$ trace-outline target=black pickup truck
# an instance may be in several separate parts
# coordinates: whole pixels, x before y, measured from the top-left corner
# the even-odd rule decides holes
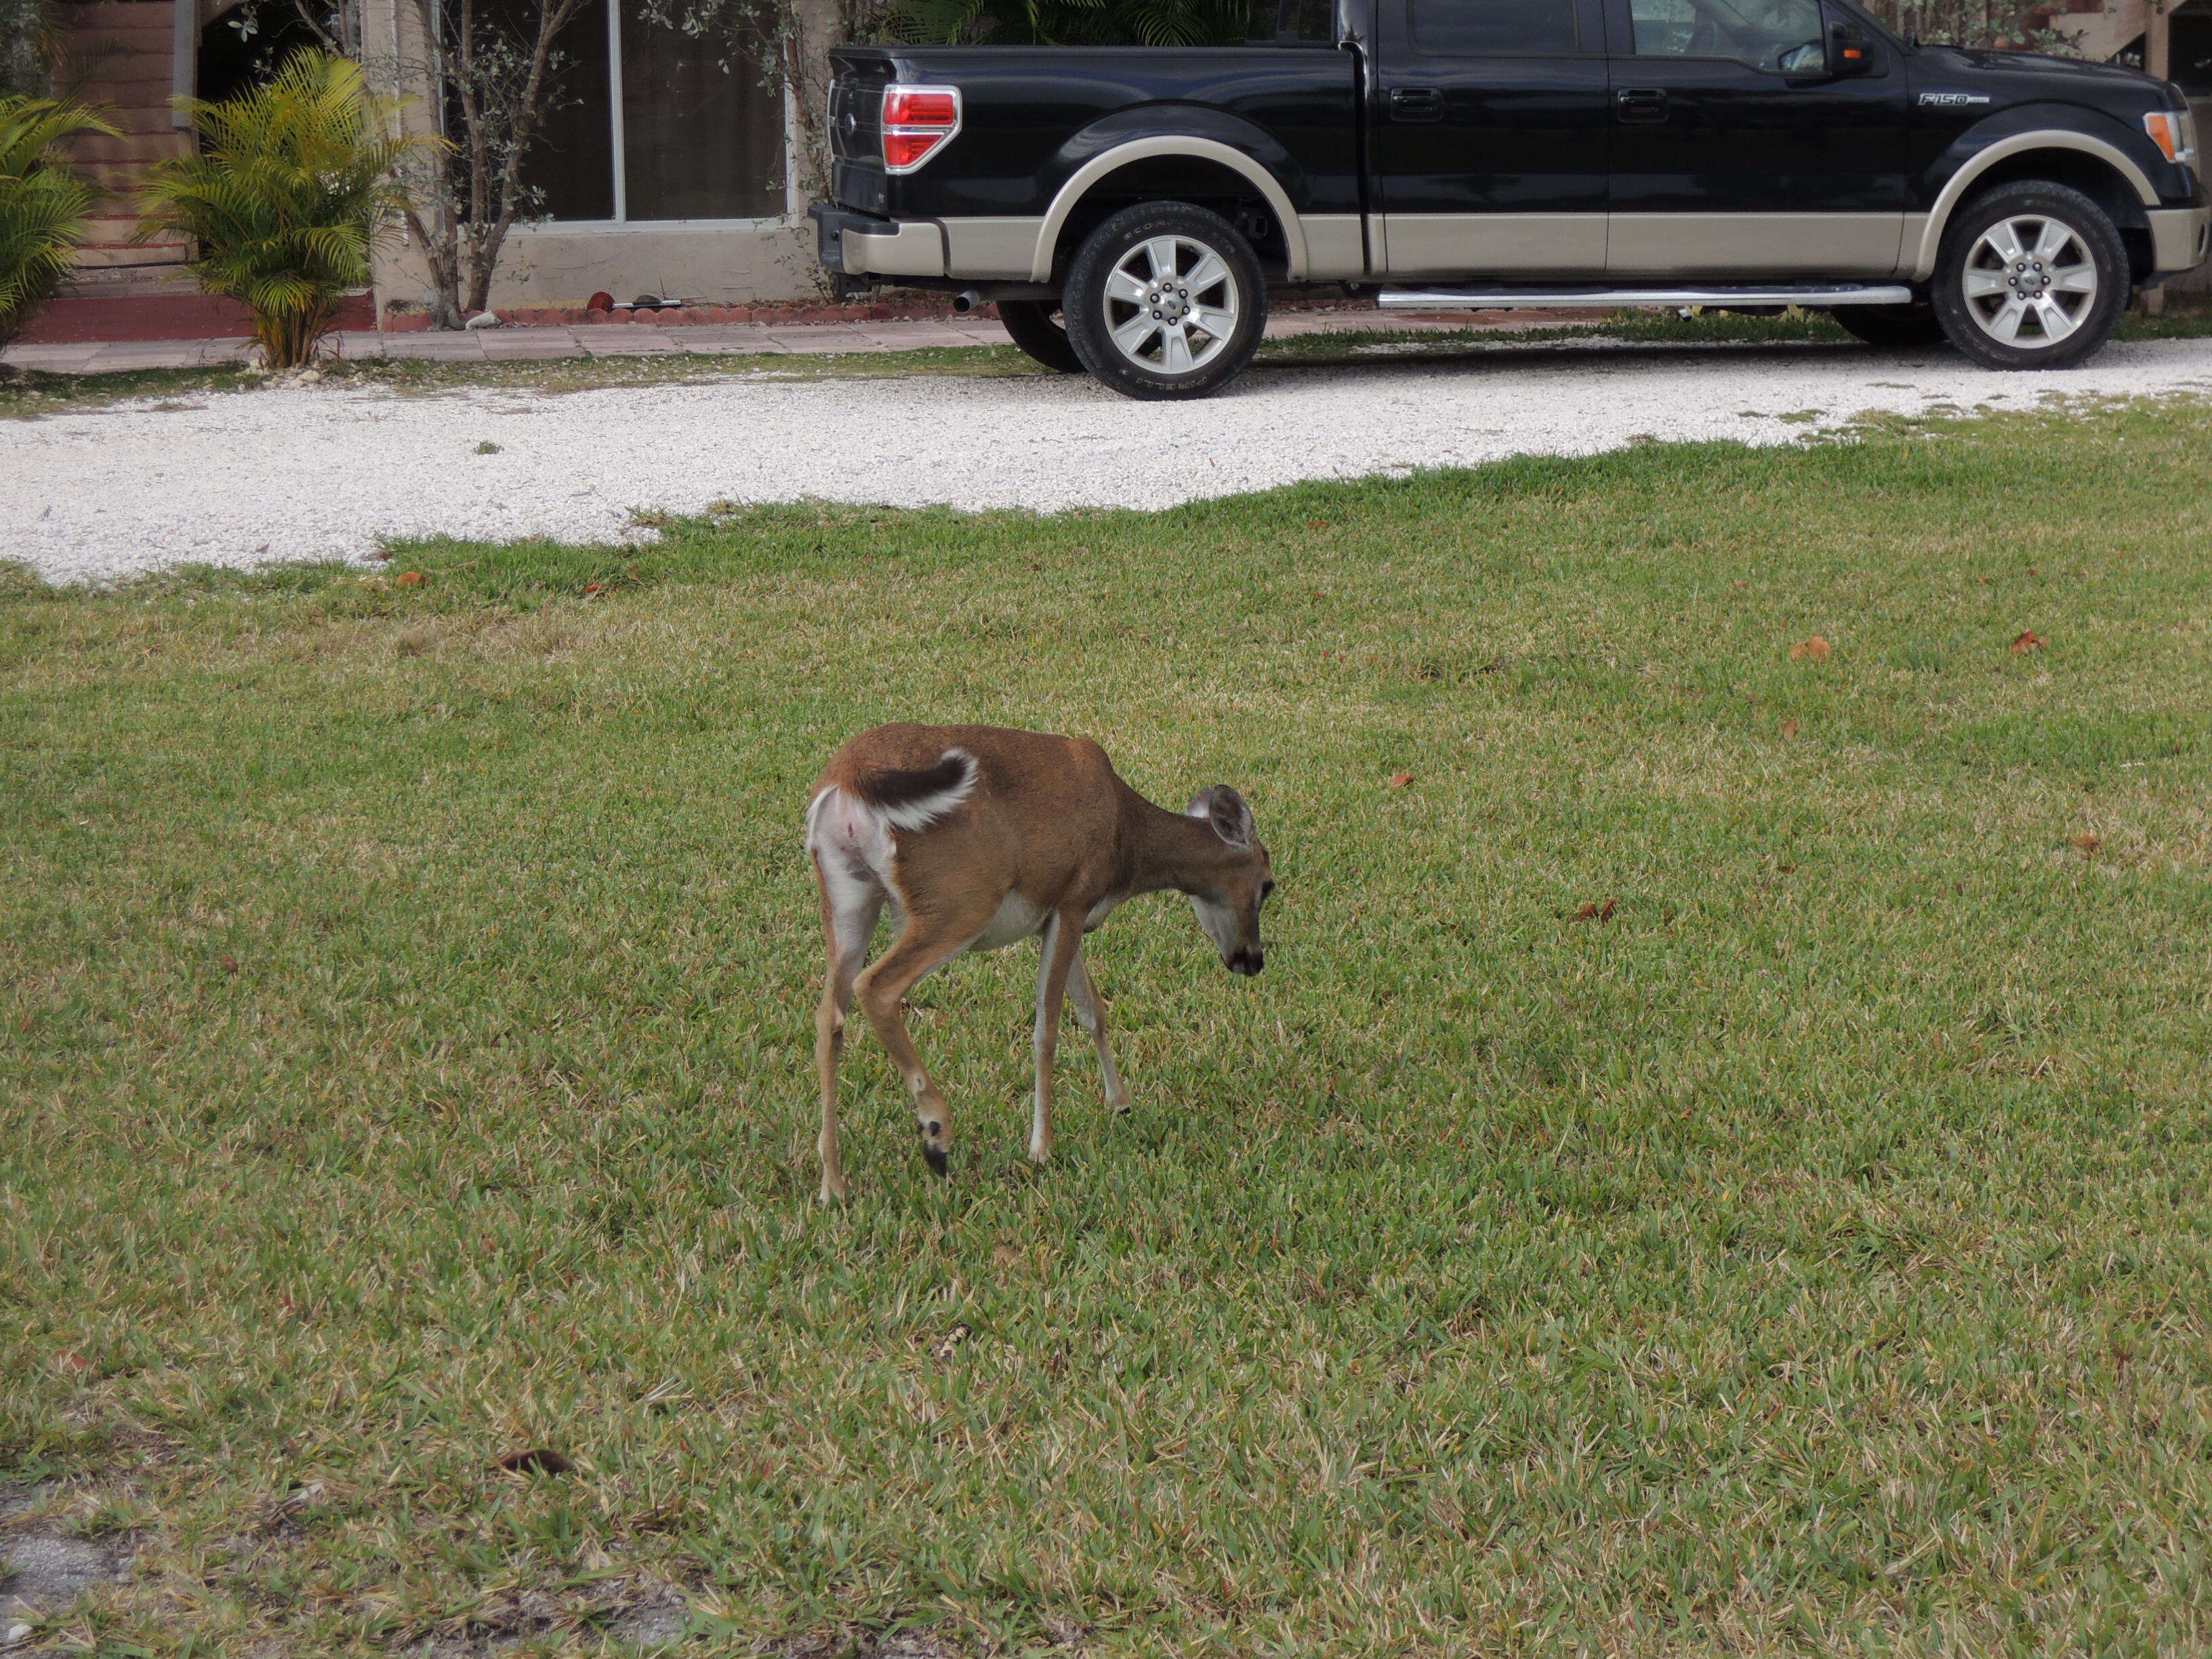
[[[994,301],[1014,340],[1039,361],[1144,398],[1203,396],[1242,371],[1260,343],[1270,291],[1345,284],[1403,308],[1680,306],[1818,308],[1877,345],[1952,344],[1993,368],[2077,364],[2105,343],[2133,293],[2206,259],[2209,210],[2188,105],[2174,87],[2121,67],[1908,43],[1841,0],[1261,0],[1260,40],[1236,48],[867,47],[833,53],[834,200],[816,205],[820,261],[847,289],[874,282],[951,290],[970,306]]]

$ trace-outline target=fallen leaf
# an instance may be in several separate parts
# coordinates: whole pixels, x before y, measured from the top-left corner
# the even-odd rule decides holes
[[[1821,636],[1815,635],[1793,646],[1789,653],[1791,659],[1810,659],[1822,662],[1828,659],[1832,653],[1832,647]]]
[[[1799,733],[1800,723],[1795,717],[1784,719],[1780,724],[1779,732],[1784,739],[1792,739]]]
[[[67,1373],[80,1374],[93,1370],[92,1364],[73,1351],[65,1351],[58,1356],[53,1362],[56,1369]]]
[[[2094,833],[2082,832],[2071,837],[2071,844],[2085,854],[2094,854],[2101,845],[2101,838]]]
[[[533,1474],[561,1474],[573,1472],[575,1467],[572,1460],[559,1451],[550,1448],[535,1448],[511,1453],[497,1460],[497,1467],[514,1472]]]
[[[1010,1244],[1001,1244],[995,1248],[993,1253],[994,1264],[1003,1269],[1017,1266],[1022,1260],[1022,1251]]]
[[[2014,654],[2026,654],[2042,648],[2047,642],[2031,629],[2023,631],[2009,646],[2008,650]]]
[[[240,965],[235,957],[227,953],[220,957],[220,963],[225,971],[234,973],[238,972]]]
[[[604,591],[603,585],[596,582],[586,586],[582,591],[586,595],[598,593]]]
[[[2027,574],[2029,577],[2033,578],[2038,576],[2038,573],[2036,568],[2033,567],[2027,567]]]
[[[1333,527],[1331,521],[1316,519],[1305,520],[1306,527],[1316,529]]]
[[[963,1322],[956,1325],[941,1341],[932,1349],[933,1357],[939,1359],[949,1358],[956,1349],[971,1333],[971,1328]]]
[[[1410,785],[1413,781],[1413,775],[1409,772],[1401,772],[1393,775],[1389,782],[1389,787],[1393,791],[1401,790]]]
[[[426,584],[428,578],[422,572],[410,569],[401,573],[397,579],[401,585],[414,586],[419,586]]]
[[[1585,902],[1575,914],[1574,921],[1604,921],[1609,919],[1617,908],[1617,898],[1610,896],[1601,903],[1596,902]]]

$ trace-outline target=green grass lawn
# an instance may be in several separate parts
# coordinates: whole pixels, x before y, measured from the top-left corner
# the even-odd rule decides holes
[[[971,1655],[1078,1642],[1093,1655],[2183,1654],[2212,1647],[2212,1148],[2207,964],[2212,853],[2212,410],[2183,404],[1894,424],[1800,450],[1668,447],[1218,501],[1156,515],[994,516],[782,507],[673,524],[651,549],[416,545],[383,569],[173,576],[102,594],[14,584],[0,603],[0,1474],[49,1484],[16,1521],[133,1540],[137,1574],[39,1636],[112,1654],[361,1654],[518,1630],[550,1653],[664,1583],[683,1587],[704,1652],[836,1654],[901,1626]],[[846,1206],[816,1206],[811,1042],[821,945],[799,829],[806,784],[842,737],[891,717],[1087,732],[1156,799],[1231,781],[1251,799],[1280,882],[1262,978],[1225,975],[1179,900],[1132,904],[1090,943],[1138,1106],[1109,1117],[1084,1043],[1065,1040],[1055,1164],[1025,1165],[1030,950],[959,961],[916,990],[915,1036],[954,1103],[955,1179],[927,1176],[898,1080],[865,1036],[845,1064]],[[568,1474],[510,1473],[497,1460],[538,1446],[574,1461]]]

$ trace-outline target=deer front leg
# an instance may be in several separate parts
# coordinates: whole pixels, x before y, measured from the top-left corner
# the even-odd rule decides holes
[[[901,1006],[912,986],[976,937],[996,908],[995,902],[978,918],[962,917],[947,925],[942,919],[927,921],[911,912],[897,942],[860,977],[857,998],[914,1097],[926,1161],[940,1177],[949,1175],[950,1113],[948,1103],[928,1074],[904,1023]]]
[[[1062,1000],[1080,949],[1081,913],[1060,912],[1048,923],[1042,937],[1034,1035],[1035,1085],[1033,1124],[1029,1155],[1034,1164],[1048,1161],[1052,1149],[1051,1104],[1059,1021]]]
[[[1066,989],[1079,1021],[1093,1042],[1100,1066],[1106,1103],[1115,1113],[1126,1114],[1131,1110],[1131,1100],[1111,1053],[1107,1033],[1104,1006],[1088,974],[1087,964],[1079,951],[1072,965]]]

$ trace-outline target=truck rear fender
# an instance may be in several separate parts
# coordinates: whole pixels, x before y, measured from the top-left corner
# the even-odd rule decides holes
[[[1191,105],[1160,104],[1120,111],[1080,131],[1056,152],[1046,178],[1065,174],[1040,225],[1030,274],[1032,282],[1049,283],[1090,229],[1115,210],[1132,200],[1188,200],[1206,206],[1225,201],[1255,202],[1272,222],[1276,247],[1256,237],[1263,264],[1295,280],[1308,274],[1308,249],[1297,203],[1305,194],[1302,171],[1283,146],[1263,130],[1226,112]]]
[[[1959,206],[1988,188],[2024,179],[2045,179],[2076,188],[2102,206],[2130,246],[2148,244],[2147,210],[2161,201],[2146,168],[2130,151],[2139,148],[2122,123],[2108,114],[2064,105],[2030,105],[2003,111],[1964,131],[1931,165],[1923,179],[1923,199],[1934,196],[1926,213],[1906,215],[1902,262],[1909,276],[1923,280],[1933,273],[1948,224]]]

